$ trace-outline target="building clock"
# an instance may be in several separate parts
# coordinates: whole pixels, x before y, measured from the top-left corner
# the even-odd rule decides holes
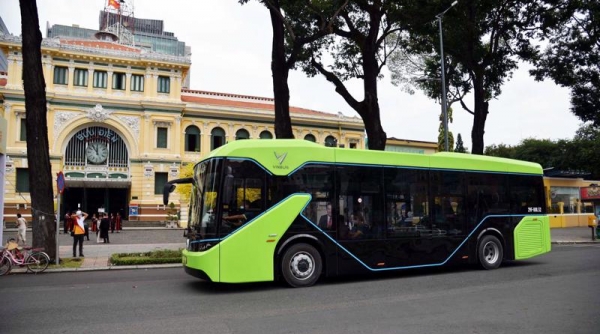
[[[99,142],[93,142],[88,144],[86,151],[86,156],[89,161],[94,164],[100,164],[106,161],[108,154],[108,149],[105,143]]]

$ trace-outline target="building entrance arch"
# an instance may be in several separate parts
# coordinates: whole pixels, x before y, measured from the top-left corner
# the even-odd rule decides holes
[[[63,170],[66,182],[66,189],[63,195],[61,214],[70,211],[81,209],[90,214],[101,212],[120,213],[124,218],[127,214],[131,184],[130,161],[130,154],[126,143],[120,134],[114,130],[104,126],[91,125],[80,129],[72,135],[67,143],[63,156]]]

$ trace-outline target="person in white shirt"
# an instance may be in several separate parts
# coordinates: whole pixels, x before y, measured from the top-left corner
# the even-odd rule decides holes
[[[17,243],[22,242],[25,246],[26,238],[27,222],[25,218],[22,217],[20,213],[17,213],[17,226],[18,230],[17,239]]]

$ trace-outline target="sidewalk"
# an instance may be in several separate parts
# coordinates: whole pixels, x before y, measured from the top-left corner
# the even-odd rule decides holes
[[[163,249],[177,250],[185,247],[185,239],[181,236],[183,231],[163,228],[126,228],[119,234],[110,234],[111,244],[96,244],[95,240],[90,236],[92,240],[84,242],[84,255],[83,262],[80,268],[47,269],[47,272],[81,271],[100,270],[110,270],[182,267],[182,264],[145,265],[133,266],[111,266],[108,262],[111,255],[117,253],[128,253],[145,252]],[[551,229],[552,244],[600,244],[600,240],[592,241],[591,229],[587,227],[566,228]],[[67,235],[60,235],[59,257],[64,258],[72,257],[72,245],[68,242],[71,238]],[[6,239],[8,235],[16,234],[16,229],[7,229],[3,231]],[[12,273],[26,272],[21,268],[13,268]],[[30,230],[27,237],[30,238]],[[131,241],[136,243],[125,243]]]

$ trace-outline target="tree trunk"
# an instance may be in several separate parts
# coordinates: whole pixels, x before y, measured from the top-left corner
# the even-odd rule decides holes
[[[484,132],[486,119],[487,119],[489,103],[485,99],[485,91],[483,87],[483,74],[476,76],[474,80],[474,98],[475,102],[474,113],[474,118],[471,136],[473,148],[472,149],[472,154],[483,155],[484,149]]]
[[[384,150],[387,138],[381,124],[380,114],[380,110],[378,102],[378,97],[377,82],[379,73],[375,47],[368,44],[363,52],[364,90],[364,100],[361,104],[362,112],[359,112],[364,122],[368,140],[368,148],[371,150]]]
[[[279,13],[275,12],[274,8],[268,7],[269,9],[273,31],[272,52],[272,61],[271,65],[272,69],[274,98],[275,128],[275,137],[281,139],[294,139],[289,109],[289,99],[290,97],[288,83],[288,79],[289,69],[286,62],[285,44],[284,39],[285,38],[284,23]],[[273,5],[280,11],[279,2],[275,1]]]
[[[27,143],[27,151],[31,205],[32,215],[33,247],[43,247],[52,258],[56,254],[54,210],[52,180],[49,151],[47,124],[46,94],[41,59],[41,47],[42,35],[39,28],[39,22],[36,1],[30,0],[20,0],[22,28],[23,80],[25,96]]]

